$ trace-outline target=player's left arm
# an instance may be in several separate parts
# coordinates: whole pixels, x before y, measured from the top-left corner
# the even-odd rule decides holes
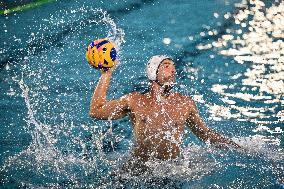
[[[212,129],[208,128],[203,120],[200,116],[198,110],[194,101],[190,98],[186,101],[188,102],[189,114],[187,118],[187,124],[193,133],[200,139],[205,142],[210,142],[210,144],[218,145],[228,145],[233,146],[237,148],[241,147],[240,146],[231,140],[221,135]]]

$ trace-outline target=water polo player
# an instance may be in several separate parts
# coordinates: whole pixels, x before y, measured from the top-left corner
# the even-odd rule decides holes
[[[208,127],[199,115],[197,108],[191,97],[180,94],[171,90],[175,82],[176,72],[175,65],[173,61],[170,57],[162,55],[158,55],[152,57],[148,62],[146,72],[151,84],[148,92],[144,94],[133,92],[125,95],[118,99],[107,101],[106,97],[112,74],[114,69],[103,72],[97,85],[91,100],[90,109],[90,116],[97,119],[114,120],[129,116],[133,125],[135,145],[133,151],[133,155],[141,160],[146,161],[150,158],[156,158],[162,160],[174,159],[179,156],[182,137],[185,127],[188,126],[193,133],[200,139],[205,142],[216,145],[239,147],[232,141],[222,136]]]

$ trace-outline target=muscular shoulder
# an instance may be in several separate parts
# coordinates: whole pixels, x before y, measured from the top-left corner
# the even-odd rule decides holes
[[[188,105],[192,107],[192,106],[195,107],[195,105],[196,107],[195,102],[192,98],[193,97],[188,96],[184,96],[185,99],[188,104]]]
[[[193,101],[192,97],[184,95],[183,95],[180,93],[173,93],[173,97],[185,103],[189,103],[190,104],[194,103],[194,99]]]
[[[133,99],[131,100],[136,100],[142,97],[143,95],[141,93],[137,92],[133,92],[128,94],[129,98]]]
[[[195,110],[196,106],[194,100],[193,101],[192,97],[180,94],[181,93],[173,93],[174,97],[178,102],[182,103],[185,107],[190,109],[194,108]]]
[[[141,99],[142,94],[141,94],[138,92],[131,92],[131,93],[124,95],[121,99],[127,102],[130,107],[131,107],[134,102],[136,102],[140,97]]]

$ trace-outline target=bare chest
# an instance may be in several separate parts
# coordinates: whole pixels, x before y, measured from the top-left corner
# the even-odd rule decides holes
[[[134,120],[134,126],[138,127],[142,129],[155,130],[168,130],[176,128],[177,129],[182,130],[185,124],[188,112],[185,106],[183,103],[176,101],[172,101],[161,103],[154,102],[146,100],[140,100],[133,109],[132,113]]]

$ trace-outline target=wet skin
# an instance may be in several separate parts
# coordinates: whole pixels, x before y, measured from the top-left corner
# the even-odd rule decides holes
[[[189,115],[189,110],[186,105],[187,103],[186,98],[177,93],[170,94],[168,97],[164,98],[162,102],[158,102],[150,96],[152,95],[148,93],[144,95],[138,94],[133,94],[130,105],[130,110],[131,108],[130,117],[134,127],[133,128],[136,141],[136,146],[134,150],[134,155],[143,159],[146,160],[150,157],[154,157],[160,159],[169,159],[176,158],[179,154],[180,149],[181,139],[186,123],[187,118]]]
[[[149,92],[145,94],[141,94],[137,92],[130,93],[118,99],[107,101],[106,97],[113,69],[107,71],[103,73],[91,99],[90,112],[90,116],[99,119],[110,119],[112,120],[121,118],[129,115],[133,128],[136,145],[133,151],[134,156],[146,162],[151,157],[163,160],[176,158],[180,152],[181,137],[186,125],[187,125],[196,136],[203,141],[207,141],[214,144],[228,144],[236,147],[240,147],[230,140],[222,136],[206,126],[204,122],[199,115],[197,108],[191,97],[171,92],[167,84],[175,82],[176,71],[175,66],[172,60],[166,59],[159,66],[157,74],[157,81],[152,81]]]

